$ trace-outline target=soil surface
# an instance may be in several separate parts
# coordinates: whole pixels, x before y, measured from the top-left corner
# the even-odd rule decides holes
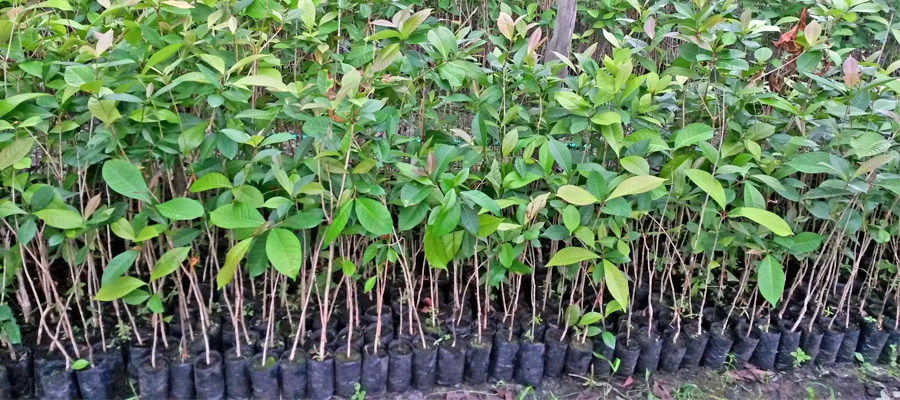
[[[643,377],[626,379],[602,377],[591,380],[581,377],[569,377],[547,380],[538,389],[512,384],[500,383],[471,386],[464,385],[457,388],[438,387],[429,392],[411,391],[401,395],[390,395],[386,398],[402,400],[497,400],[542,399],[590,400],[603,399],[658,399],[662,400],[691,399],[779,399],[790,400],[813,399],[867,399],[900,400],[900,367],[863,366],[847,364],[827,368],[809,367],[787,372],[767,372],[751,368],[718,372],[707,369],[681,370],[674,374],[653,374],[647,380]]]

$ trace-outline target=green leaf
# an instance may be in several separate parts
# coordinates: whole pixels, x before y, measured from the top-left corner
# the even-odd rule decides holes
[[[623,308],[627,306],[629,298],[629,288],[627,279],[623,272],[610,262],[606,260],[603,260],[604,270],[604,277],[608,290],[618,304],[619,303]]]
[[[142,74],[146,74],[152,67],[161,62],[165,60],[171,56],[176,52],[183,46],[184,42],[177,42],[162,48],[157,51],[153,52],[150,58],[149,58],[142,71]]]
[[[23,102],[41,97],[49,96],[48,94],[42,93],[26,93],[22,94],[14,95],[0,101],[0,118],[10,112]]]
[[[204,208],[197,200],[182,197],[178,197],[156,206],[157,211],[166,218],[174,220],[190,220],[200,218],[204,213]]]
[[[322,247],[324,248],[333,241],[341,234],[347,223],[351,214],[353,203],[349,201],[340,205],[336,214],[324,232],[322,242]]]
[[[71,368],[76,371],[81,370],[88,367],[90,365],[89,361],[88,361],[84,359],[77,359],[72,363]]]
[[[832,154],[821,152],[812,152],[799,155],[792,158],[786,164],[799,172],[811,174],[822,173],[834,173],[833,169],[829,167]]]
[[[399,43],[392,43],[381,49],[377,54],[371,66],[371,72],[380,72],[388,67],[401,56],[400,47]]]
[[[664,183],[666,179],[648,175],[646,176],[637,176],[629,178],[621,182],[611,193],[606,200],[608,201],[615,198],[624,196],[644,193],[655,189]]]
[[[407,231],[419,225],[427,215],[430,208],[426,202],[422,202],[412,206],[403,207],[398,216],[398,229],[400,232]]]
[[[765,227],[778,236],[791,236],[793,233],[789,225],[779,216],[771,212],[762,209],[746,207],[741,207],[733,210],[729,215],[731,217],[745,217]]]
[[[875,170],[880,167],[893,161],[894,158],[894,154],[882,154],[871,158],[864,162],[860,164],[856,172],[854,173],[853,178],[861,176]]]
[[[476,204],[482,208],[496,215],[500,215],[500,209],[496,201],[491,198],[482,192],[477,190],[470,190],[466,191],[460,192],[463,198],[468,200]]]
[[[687,175],[694,184],[709,195],[724,211],[726,207],[726,199],[724,190],[720,182],[716,179],[708,172],[698,169],[689,169],[685,171]]]
[[[154,281],[166,276],[176,271],[182,262],[186,259],[190,249],[190,247],[180,247],[169,250],[159,258],[151,271],[150,280]]]
[[[190,189],[191,193],[195,193],[218,188],[231,188],[233,187],[229,179],[220,173],[212,172],[204,175],[197,179],[192,185]]]
[[[210,219],[213,224],[224,229],[239,229],[244,228],[251,229],[260,227],[265,221],[260,212],[256,209],[248,205],[241,203],[230,203],[215,210],[210,213]]]
[[[603,318],[603,315],[597,312],[586,312],[581,318],[578,325],[585,326],[591,325],[599,321]]]
[[[565,266],[575,264],[587,260],[600,258],[598,255],[584,248],[578,247],[568,247],[557,251],[547,264],[546,267],[561,266]]]
[[[478,216],[479,224],[479,228],[478,237],[485,237],[489,236],[495,232],[499,226],[503,222],[503,218],[496,217],[491,215],[483,214]]]
[[[27,156],[31,151],[34,141],[31,137],[27,138],[18,138],[11,144],[0,150],[0,171],[4,170],[14,165]]]
[[[77,229],[83,227],[83,221],[81,215],[74,211],[66,209],[45,209],[33,213],[47,225],[56,228],[65,230],[70,229]]]
[[[446,60],[451,55],[457,52],[458,47],[456,38],[450,30],[444,26],[440,26],[435,29],[430,30],[427,34],[427,40],[441,55]]]
[[[137,289],[126,295],[121,298],[122,301],[129,305],[136,306],[143,304],[146,300],[150,298],[150,294],[146,291],[141,289]]]
[[[111,281],[107,284],[103,284],[100,289],[99,289],[95,298],[98,301],[111,301],[119,299],[127,295],[139,287],[146,285],[146,283],[136,278],[129,276],[121,276]]]
[[[792,238],[780,237],[775,238],[776,242],[786,247],[788,252],[792,254],[804,254],[811,253],[819,249],[825,237],[813,232],[801,232]]]
[[[266,244],[266,253],[270,262],[277,271],[294,281],[298,274],[303,261],[302,256],[302,247],[300,241],[294,233],[284,229],[274,229],[268,233]]]
[[[126,160],[118,159],[114,159],[105,162],[102,168],[102,175],[109,188],[118,193],[124,196],[150,203],[151,201],[148,188],[140,171],[132,164]]]
[[[611,111],[607,111],[603,112],[599,112],[591,118],[591,122],[600,125],[611,125],[621,123],[621,118],[617,112]]]
[[[219,271],[216,278],[217,284],[217,288],[220,289],[229,283],[234,278],[234,274],[239,262],[242,260],[249,249],[253,239],[252,237],[243,240],[239,242],[227,252],[225,262],[223,266]]]
[[[254,75],[252,76],[246,76],[239,79],[232,84],[235,86],[251,86],[264,87],[277,92],[286,92],[290,90],[281,80],[271,76],[265,75]]]
[[[508,156],[513,153],[515,149],[518,142],[518,129],[512,129],[504,135],[501,145],[501,154],[504,156]]]
[[[208,54],[200,54],[201,59],[211,66],[216,69],[219,74],[225,76],[225,63],[223,59],[217,56]]]
[[[393,221],[391,215],[386,207],[381,203],[373,199],[367,198],[357,198],[355,206],[356,216],[360,223],[366,231],[376,236],[387,235],[393,233]]]
[[[565,315],[566,317],[566,326],[573,326],[577,324],[580,318],[581,314],[581,310],[579,306],[574,304],[572,304],[567,307]]]
[[[129,250],[115,256],[107,265],[102,274],[101,280],[101,284],[104,285],[125,274],[130,267],[131,267],[139,254],[138,250]]]
[[[374,287],[377,281],[376,277],[372,276],[366,280],[364,287],[364,293],[369,293]]]
[[[642,157],[633,155],[625,157],[620,160],[620,164],[622,168],[631,173],[638,176],[643,175],[649,175],[650,167],[648,162]]]
[[[400,23],[399,28],[401,35],[401,39],[405,39],[409,38],[418,27],[430,16],[432,9],[423,9],[411,15],[406,19]]]
[[[709,125],[701,123],[695,123],[688,125],[674,133],[674,150],[687,146],[711,139],[714,134],[714,129]]]
[[[569,203],[572,204],[581,206],[594,204],[599,201],[597,198],[581,187],[572,185],[562,185],[557,192],[557,196]]]
[[[568,229],[569,233],[574,232],[580,225],[581,215],[578,210],[573,205],[568,205],[562,210],[562,214],[564,226]]]
[[[783,292],[785,284],[785,277],[783,267],[775,258],[770,255],[761,262],[758,272],[758,285],[760,293],[774,308],[780,299]]]
[[[448,265],[453,259],[459,251],[462,241],[463,235],[462,231],[454,232],[443,236],[435,235],[431,226],[427,226],[425,231],[424,238],[424,251],[426,259],[431,267],[446,270]]]
[[[582,97],[575,93],[568,91],[561,91],[556,93],[556,99],[559,104],[568,111],[574,114],[588,117],[587,113],[586,113],[590,106]]]
[[[111,229],[115,235],[123,239],[134,241],[136,238],[133,226],[131,224],[126,218],[122,218],[109,225]]]
[[[158,294],[153,294],[147,301],[147,306],[153,313],[158,314],[162,314],[164,311],[164,309],[161,298]]]
[[[338,102],[349,96],[352,98],[357,95],[361,79],[361,75],[357,69],[351,69],[346,72],[342,78],[340,88],[334,100]]]

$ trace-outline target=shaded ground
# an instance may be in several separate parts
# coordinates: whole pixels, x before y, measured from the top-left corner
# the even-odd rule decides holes
[[[658,399],[663,400],[694,399],[782,399],[786,400],[813,399],[900,399],[900,368],[887,368],[852,365],[843,365],[824,369],[810,367],[790,372],[772,373],[751,369],[717,372],[706,369],[682,370],[675,374],[655,374],[648,379],[638,378],[623,380],[618,378],[589,380],[570,377],[546,381],[541,388],[535,390],[517,385],[501,383],[453,388],[438,388],[427,393],[415,391],[389,398],[401,400],[485,400],[552,399],[582,400],[609,399]]]

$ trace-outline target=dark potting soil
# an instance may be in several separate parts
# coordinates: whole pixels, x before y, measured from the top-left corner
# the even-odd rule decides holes
[[[195,399],[196,395],[193,370],[193,363],[186,360],[177,360],[169,362],[169,394],[170,398],[178,400],[186,400]]]
[[[864,361],[872,363],[876,362],[880,356],[890,334],[890,332],[878,326],[877,322],[865,322],[862,327],[856,350],[862,357]]]
[[[616,343],[614,357],[619,359],[619,364],[618,368],[615,372],[617,376],[624,377],[630,376],[634,373],[641,348],[639,343],[636,339],[627,340],[625,334],[619,334],[616,338]]]
[[[138,374],[139,366],[151,355],[151,349],[149,343],[145,340],[144,344],[140,345],[136,342],[132,342],[128,348],[128,367],[127,369],[128,377],[134,381],[139,386]]]
[[[11,394],[9,398],[30,398],[34,393],[35,380],[34,373],[33,352],[28,348],[23,347],[14,349],[14,360],[10,360],[6,367],[10,384]]]
[[[350,346],[354,351],[361,352],[365,342],[364,332],[359,329],[354,329],[350,332],[349,328],[345,328],[338,332],[333,343],[330,344],[336,355],[339,347],[343,347]]]
[[[163,400],[168,399],[169,393],[169,376],[168,363],[164,358],[158,357],[154,366],[149,357],[138,367],[138,375],[140,384],[139,391],[141,399],[156,400]]]
[[[361,387],[366,393],[366,398],[381,398],[386,394],[387,388],[387,379],[389,364],[389,358],[388,353],[380,344],[376,353],[373,343],[365,346],[363,356],[363,373],[361,377]]]
[[[889,334],[878,360],[882,364],[890,364],[891,361],[897,361],[898,356],[898,352],[900,352],[900,330],[896,330],[891,327],[889,331]]]
[[[649,327],[639,330],[637,339],[641,348],[640,354],[636,363],[635,372],[642,377],[647,371],[654,372],[658,369],[663,343],[659,334],[654,330],[649,330]]]
[[[388,349],[389,357],[389,364],[387,382],[387,387],[391,392],[400,393],[406,392],[411,387],[412,379],[413,346],[409,341],[402,339],[396,339],[390,344]]]
[[[733,332],[734,342],[732,345],[733,362],[732,363],[734,368],[742,369],[751,358],[759,342],[759,332],[756,330],[751,330],[749,334],[747,334],[747,326],[737,326]]]
[[[307,368],[308,374],[307,378],[308,390],[308,395],[311,400],[322,400],[331,399],[335,393],[335,363],[334,358],[330,356],[320,360],[314,357],[309,357]]]
[[[699,366],[709,340],[709,333],[705,331],[698,333],[696,326],[692,324],[687,325],[682,333],[685,337],[686,350],[683,358],[680,367],[684,369],[691,368],[695,368]]]
[[[94,359],[94,366],[76,371],[76,376],[82,399],[87,400],[105,400],[113,397],[110,389],[110,385],[112,381],[110,370],[111,365],[102,358],[95,354]],[[4,397],[0,396],[0,398],[10,398]]]
[[[800,347],[803,351],[810,359],[809,364],[816,360],[820,351],[822,340],[824,335],[822,329],[817,325],[813,325],[811,329],[806,327],[802,330],[801,334]]]
[[[545,353],[544,372],[544,376],[551,377],[558,377],[562,373],[565,366],[565,360],[568,344],[563,337],[565,330],[559,327],[551,326],[546,331],[544,336],[546,348]]]
[[[601,376],[608,376],[612,370],[612,365],[609,364],[613,359],[613,355],[615,354],[615,350],[613,347],[607,346],[605,340],[599,339],[594,341],[594,358],[591,364],[594,369],[594,374]],[[603,338],[602,334],[596,337]]]
[[[774,329],[766,331],[759,330],[759,341],[750,360],[750,362],[760,369],[765,370],[772,370],[775,366],[775,362],[780,340],[780,333]]]
[[[822,340],[819,348],[819,352],[815,360],[815,364],[821,366],[825,366],[834,364],[838,353],[843,342],[844,331],[837,327],[833,327],[829,329],[826,328],[823,332]]]
[[[849,327],[845,328],[842,342],[835,361],[837,363],[852,363],[855,359],[855,355],[861,331],[858,325],[852,324]]]
[[[726,328],[724,332],[718,327],[711,331],[702,360],[702,365],[715,370],[720,370],[724,368],[726,359],[729,352],[730,352],[734,342],[734,338],[732,332]]]
[[[79,395],[74,373],[71,369],[67,369],[63,360],[47,360],[35,365],[36,373],[41,386],[41,391],[40,398],[53,400],[58,399],[74,399]]]
[[[193,364],[195,390],[196,398],[206,400],[220,400],[225,398],[225,382],[223,361],[220,353],[214,350],[210,350],[209,354],[201,354],[194,359]],[[207,357],[209,362],[207,363]]]
[[[279,368],[278,359],[275,354],[267,354],[264,360],[262,353],[252,356],[248,364],[248,371],[250,378],[252,390],[252,399],[276,399],[280,396],[279,385]]]
[[[251,355],[249,346],[246,348],[242,348],[242,352],[240,356],[237,354],[235,346],[225,352],[224,370],[226,391],[227,400],[247,400],[251,398],[252,392],[247,366]]]
[[[0,364],[0,399],[13,399],[12,390],[12,386],[9,380],[9,373],[6,367]]]
[[[660,361],[658,367],[659,370],[664,372],[673,373],[678,370],[686,352],[686,344],[683,334],[678,334],[676,339],[676,332],[674,328],[669,328],[664,331],[662,349],[660,355]]]
[[[777,370],[782,371],[793,369],[796,362],[797,361],[793,354],[799,348],[801,339],[801,331],[791,331],[789,326],[794,323],[790,321],[785,321],[787,322],[781,330],[779,345],[776,356],[775,367]]]
[[[518,338],[514,336],[512,340],[509,339],[509,331],[504,328],[499,329],[495,332],[491,358],[490,374],[492,379],[499,381],[510,382],[514,379],[514,375],[517,356],[519,348]]]
[[[394,338],[394,334],[393,329],[389,326],[382,326],[380,334],[379,347],[387,347]],[[365,329],[363,333],[364,339],[364,343],[367,345],[373,343],[375,339],[377,330],[377,325],[372,324]]]
[[[573,337],[568,346],[566,355],[565,368],[566,375],[586,376],[592,360],[593,354],[593,341],[589,338],[585,338],[583,341]]]
[[[519,343],[518,362],[516,367],[515,378],[518,383],[526,386],[539,387],[544,374],[545,344],[540,342],[527,341],[523,339]]]
[[[431,389],[435,383],[437,364],[437,349],[432,340],[427,339],[424,344],[419,340],[414,345],[412,361],[412,381],[413,385],[416,389],[423,390]]]
[[[334,383],[335,381],[334,391],[335,395],[350,398],[356,391],[356,384],[360,383],[362,368],[362,358],[360,353],[351,348],[349,352],[347,347],[341,347],[336,352],[334,358]]]
[[[481,384],[486,382],[489,373],[490,365],[490,358],[492,347],[492,341],[483,338],[480,342],[476,336],[472,336],[467,342],[467,346],[465,372],[465,381],[470,384]],[[540,364],[543,365],[543,352],[542,350]]]
[[[290,353],[286,352],[279,361],[279,369],[281,394],[282,400],[299,400],[306,397],[307,389],[307,357],[301,352],[296,352],[292,361],[290,358]]]
[[[455,386],[461,384],[463,379],[466,353],[466,346],[461,340],[454,342],[451,338],[440,344],[438,348],[437,367],[437,375],[436,380],[438,385],[445,386]]]

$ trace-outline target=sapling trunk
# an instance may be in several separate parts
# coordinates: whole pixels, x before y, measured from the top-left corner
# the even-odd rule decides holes
[[[334,259],[334,244],[329,245],[329,258],[327,262],[327,269],[325,282],[325,294],[320,300],[320,320],[321,324],[318,353],[320,360],[325,359],[327,338],[326,333],[326,327],[328,323],[328,303],[331,286],[332,275]]]

